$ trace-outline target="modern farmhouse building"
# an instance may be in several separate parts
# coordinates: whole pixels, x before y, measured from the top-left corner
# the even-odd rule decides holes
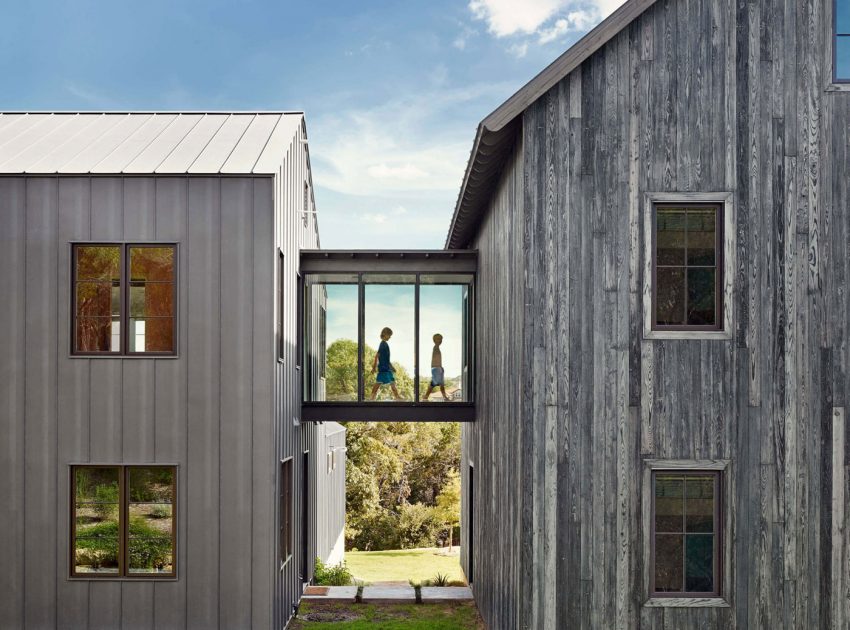
[[[463,565],[488,628],[659,628],[838,629],[850,624],[850,551],[846,504],[849,454],[845,413],[850,387],[850,8],[849,0],[630,0],[480,123],[446,247],[477,249],[476,422],[463,426]]]
[[[0,629],[93,628],[283,628],[313,571],[313,558],[340,559],[344,513],[344,428],[334,423],[300,424],[302,369],[297,330],[298,250],[319,246],[303,114],[279,113],[6,113],[0,115],[0,324],[4,334],[0,365],[0,530],[4,536],[0,581]]]

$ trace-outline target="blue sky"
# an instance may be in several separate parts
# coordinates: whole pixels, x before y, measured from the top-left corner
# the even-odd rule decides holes
[[[0,76],[4,76],[0,110],[234,109],[305,110],[323,248],[442,248],[478,122],[621,3],[617,0],[511,0],[311,2],[232,0],[178,1],[61,1],[8,3],[4,10],[4,36],[0,41]]]

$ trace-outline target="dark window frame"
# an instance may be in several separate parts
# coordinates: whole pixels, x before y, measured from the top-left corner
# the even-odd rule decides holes
[[[69,525],[69,579],[79,580],[175,580],[178,576],[178,473],[178,466],[174,464],[87,464],[70,464]],[[127,488],[131,469],[167,468],[172,470],[171,531],[172,571],[168,573],[131,573],[127,564],[127,547],[129,535],[129,495]],[[118,556],[119,564],[118,571],[114,573],[76,573],[76,470],[84,468],[118,469],[119,486],[119,529]]]
[[[178,337],[179,325],[179,244],[175,242],[157,242],[153,241],[125,242],[96,241],[96,242],[71,242],[70,298],[70,356],[75,357],[104,357],[109,358],[132,357],[174,357],[178,355],[179,341]],[[120,330],[119,350],[115,351],[86,351],[77,349],[77,335],[76,326],[78,318],[77,307],[77,289],[78,281],[77,274],[78,250],[85,247],[117,247],[120,251],[119,274],[120,300],[120,312],[119,316]],[[132,281],[130,277],[130,250],[134,248],[172,248],[173,254],[172,336],[173,348],[169,351],[130,351],[130,288]]]
[[[294,458],[290,456],[280,461],[279,513],[279,553],[280,567],[282,568],[292,559],[293,553],[292,528],[293,506]]]
[[[724,499],[723,471],[715,469],[659,469],[651,469],[650,484],[650,575],[649,596],[653,599],[659,598],[668,599],[697,598],[723,598],[723,578],[724,512],[723,507]],[[690,591],[658,591],[655,584],[656,574],[655,568],[656,552],[656,478],[658,474],[665,476],[694,476],[709,477],[714,479],[714,509],[713,513],[714,521],[712,533],[714,537],[713,554],[714,590],[710,592]],[[683,567],[683,589],[685,585],[686,573]],[[683,563],[686,562],[685,548],[683,545]],[[683,540],[688,533],[683,530],[682,534]]]
[[[651,290],[651,332],[724,332],[724,307],[725,258],[724,246],[725,228],[724,202],[692,202],[658,201],[652,203],[651,243],[650,248],[652,281]],[[665,208],[713,208],[715,212],[715,274],[715,325],[659,325],[657,311],[658,305],[657,293],[658,289],[657,270],[657,225],[658,209]],[[661,265],[662,268],[682,268],[685,272],[685,285],[684,298],[686,313],[688,300],[687,289],[687,270],[693,268],[709,268],[709,265],[687,265],[687,253],[685,253],[685,265]]]
[[[284,314],[285,304],[285,286],[284,282],[285,256],[282,249],[278,248],[278,271],[277,294],[277,316],[276,320],[277,328],[277,360],[282,363],[285,361],[285,332],[284,328],[285,322]]]
[[[843,0],[834,0],[832,8],[833,9],[832,24],[832,80],[834,84],[846,85],[850,83],[850,75],[842,77],[838,75],[838,42],[844,38],[850,42],[850,31],[846,32],[839,31],[838,22],[838,3]]]

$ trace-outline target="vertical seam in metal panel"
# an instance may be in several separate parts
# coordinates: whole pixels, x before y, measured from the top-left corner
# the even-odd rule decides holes
[[[23,210],[24,227],[23,268],[23,281],[22,285],[24,304],[24,338],[25,344],[27,337],[27,304],[26,285],[28,242],[28,222],[29,178],[23,178]],[[27,434],[26,430],[27,418],[26,392],[27,388],[27,360],[28,354],[24,351],[23,356],[24,367],[23,371],[24,375],[23,382],[24,386],[23,407],[23,459],[24,463],[22,480],[23,496],[26,496],[26,472]],[[23,572],[22,579],[23,591],[22,612],[22,620],[24,628],[26,628],[26,615],[27,611],[26,600],[26,571],[27,567],[26,556],[26,512],[27,508],[25,499],[21,517],[23,524],[23,561],[22,566]]]
[[[264,153],[267,147],[277,128],[281,124],[286,114],[280,114],[277,121],[272,129],[269,133],[263,146],[253,164],[250,169],[250,173],[254,173],[256,167]]]
[[[182,143],[201,121],[203,120],[204,116],[201,116],[183,135],[160,161],[156,166],[151,169],[152,173],[157,173],[159,169]],[[185,115],[181,113],[175,120],[182,118]]]
[[[189,444],[189,422],[188,418],[189,396],[188,354],[190,349],[188,343],[188,331],[186,345],[187,350],[184,407],[185,433],[186,437],[184,457],[186,473],[184,482],[188,499],[188,488],[189,460],[188,456]],[[190,244],[189,225],[190,179],[187,175],[184,179],[186,183],[185,214],[185,234],[187,269],[187,277],[188,275],[189,245]],[[185,508],[184,541],[184,548],[188,539],[190,512],[187,504]],[[184,616],[184,627],[188,627],[188,587],[186,587],[183,600]],[[187,301],[186,316],[188,321],[189,303],[188,305],[189,295],[187,292],[186,297]],[[184,550],[186,554],[186,563],[188,566],[188,551]],[[188,583],[188,567],[184,567],[187,577]]]
[[[192,167],[197,161],[207,148],[209,146],[226,123],[232,118],[233,114],[229,114],[210,137],[201,149],[197,153],[185,170],[186,173],[189,173]],[[204,117],[206,118],[209,114],[205,114]]]
[[[255,272],[254,268],[255,252],[255,190],[256,182],[251,179],[251,198],[250,231],[251,289],[250,304],[256,305],[255,286]],[[251,329],[250,339],[252,347],[251,376],[251,391],[254,392],[254,381],[255,377],[254,370],[255,361],[254,352],[254,323],[255,319],[254,306],[252,306]],[[249,618],[249,626],[253,628],[253,608],[254,598],[253,569],[249,573],[249,604],[248,608]],[[251,451],[253,455],[254,433],[254,395],[249,398],[251,403],[250,426],[250,437]],[[252,491],[251,496],[250,520],[251,544],[253,552],[254,518],[254,496]],[[252,456],[251,475],[252,480],[251,485],[253,489],[253,458]],[[272,373],[272,392],[274,389],[274,367]]]
[[[221,430],[222,422],[221,413],[222,391],[222,363],[221,358],[222,330],[222,229],[223,225],[222,208],[222,181],[220,176],[217,180],[218,186],[218,215],[217,219],[218,251],[218,284],[217,288],[218,306],[218,369],[219,373],[217,386],[218,390],[218,411],[217,415],[218,429],[218,446],[217,451],[218,471],[217,507],[219,515],[219,520],[217,528],[218,546],[217,551],[218,567],[217,576],[219,600],[217,608],[217,628],[221,628],[221,517],[221,476],[222,472],[221,457]]]
[[[258,114],[253,114],[254,117],[243,130],[239,137],[234,144],[230,151],[224,159],[219,167],[217,172],[220,173],[234,152],[241,142],[248,130],[256,121],[258,117]]]
[[[56,384],[55,419],[56,430],[54,436],[55,440],[53,460],[56,466],[55,487],[55,504],[59,510],[59,436],[59,396],[58,392],[59,382],[59,362],[58,358],[59,350],[59,319],[58,315],[55,319],[55,328],[56,336],[54,347],[57,354],[55,364]],[[54,588],[58,605],[59,575],[59,559],[60,555],[58,547],[58,531],[54,527],[54,551],[55,555],[54,570],[56,581]],[[60,198],[59,189],[60,179],[55,176],[56,186],[56,218],[54,252],[56,252],[59,238],[59,218]],[[60,288],[59,277],[59,269],[61,261],[57,253],[55,297],[56,301],[55,313],[60,312],[59,297]],[[54,627],[58,626],[58,606],[54,604]]]

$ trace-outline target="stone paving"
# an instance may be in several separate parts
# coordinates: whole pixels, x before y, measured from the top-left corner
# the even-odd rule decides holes
[[[366,604],[370,601],[415,601],[415,589],[409,586],[378,586],[364,586],[363,600]],[[470,587],[421,587],[423,601],[468,600],[474,599]],[[354,601],[357,591],[357,586],[330,586],[325,595],[304,595],[303,599],[308,601],[317,600]]]

